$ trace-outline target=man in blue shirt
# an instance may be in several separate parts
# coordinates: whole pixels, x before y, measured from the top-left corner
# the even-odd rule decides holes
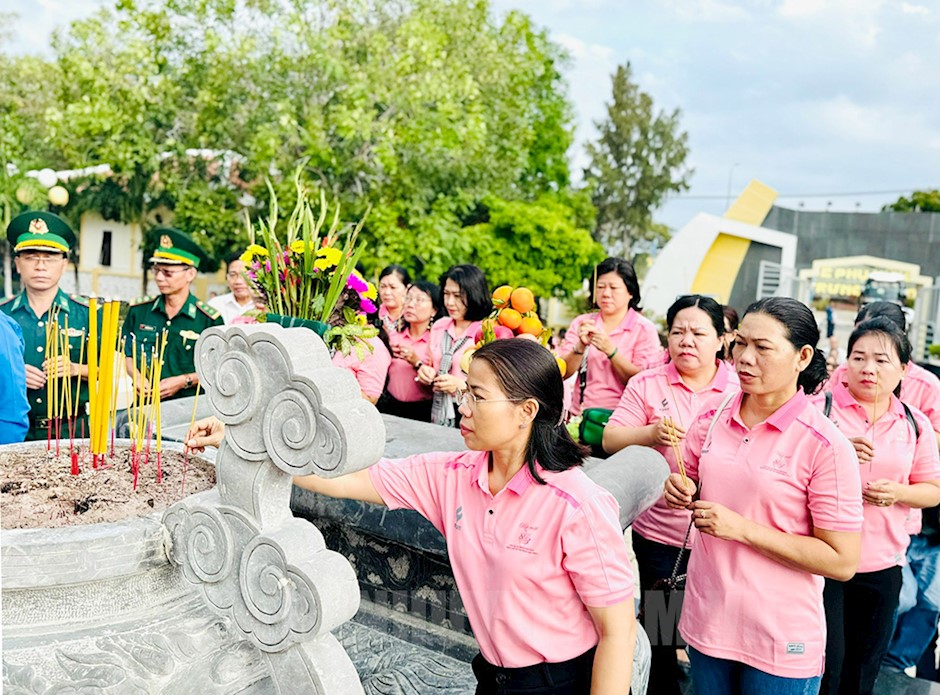
[[[25,343],[19,324],[4,314],[0,312],[0,444],[5,444],[22,442],[28,430],[30,408],[26,394],[26,380],[24,356]]]

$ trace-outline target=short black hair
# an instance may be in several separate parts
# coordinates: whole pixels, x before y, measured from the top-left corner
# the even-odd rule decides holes
[[[466,319],[472,321],[479,321],[488,316],[493,311],[492,300],[484,273],[480,268],[472,264],[461,264],[452,266],[440,276],[439,283],[442,296],[447,279],[452,280],[460,289],[466,308]]]
[[[725,333],[724,322],[724,316],[721,305],[713,298],[702,295],[693,294],[679,297],[670,307],[667,312],[667,331],[671,331],[673,324],[678,313],[685,309],[693,307],[699,308],[707,314],[720,339]],[[715,356],[719,360],[724,358],[724,345],[722,344]]]
[[[609,257],[597,265],[595,273],[595,280],[601,276],[613,272],[617,273],[622,278],[631,297],[629,307],[640,312],[641,295],[637,276],[633,265],[628,261],[622,258],[614,257]],[[595,288],[592,283],[590,291],[590,300],[593,305]]]
[[[418,280],[408,285],[408,290],[415,289],[425,293],[429,296],[432,302],[433,310],[433,314],[431,318],[431,323],[443,314],[443,305],[441,291],[438,285],[428,281],[422,280]],[[408,324],[408,322],[403,320],[404,324]]]
[[[234,252],[227,255],[225,259],[226,271],[231,264],[236,261],[240,261],[241,260],[242,253],[238,252]]]
[[[383,268],[378,277],[379,281],[388,276],[394,274],[398,276],[401,281],[407,288],[411,283],[411,279],[407,269],[398,264],[390,264]]]

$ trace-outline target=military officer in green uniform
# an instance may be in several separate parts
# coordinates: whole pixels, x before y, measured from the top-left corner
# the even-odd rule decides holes
[[[175,229],[164,228],[156,230],[159,237],[159,244],[150,257],[151,270],[160,294],[154,297],[146,297],[132,302],[122,328],[129,373],[138,382],[141,350],[145,354],[148,365],[154,354],[159,355],[164,329],[167,336],[160,385],[160,396],[162,401],[195,395],[198,383],[194,362],[196,342],[203,329],[224,324],[220,313],[194,296],[190,290],[200,264],[205,264],[209,259],[205,252],[183,232]],[[132,363],[136,353],[137,364]]]
[[[73,390],[76,376],[81,380],[78,403],[73,405],[73,411],[85,416],[88,397],[87,336],[89,316],[89,307],[86,299],[63,292],[59,287],[59,282],[68,264],[68,253],[76,244],[75,235],[67,223],[54,213],[34,211],[18,214],[7,227],[7,238],[14,255],[16,270],[20,276],[22,289],[20,293],[0,303],[0,310],[20,324],[25,342],[25,362],[27,393],[30,409],[30,425],[26,440],[46,439],[47,435],[47,376],[56,373],[52,359],[45,354],[47,343],[47,325],[52,317],[57,317],[60,336],[64,336],[67,319],[69,348],[67,354],[59,355],[59,374],[69,373]],[[66,437],[67,422],[63,421],[62,432]]]

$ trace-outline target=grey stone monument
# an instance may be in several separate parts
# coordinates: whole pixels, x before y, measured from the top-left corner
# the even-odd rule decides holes
[[[169,556],[199,592],[211,611],[230,620],[235,630],[261,652],[278,692],[347,695],[363,692],[354,666],[331,631],[354,616],[360,603],[357,579],[346,558],[326,548],[322,535],[310,522],[292,517],[289,505],[293,475],[340,476],[369,466],[382,455],[386,429],[377,411],[363,399],[351,373],[334,367],[324,343],[310,331],[266,325],[210,329],[201,335],[196,356],[197,368],[213,413],[226,425],[225,438],[216,458],[218,499],[181,501],[163,515],[169,535]]]

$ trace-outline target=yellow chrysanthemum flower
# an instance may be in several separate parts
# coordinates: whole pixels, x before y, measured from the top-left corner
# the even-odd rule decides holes
[[[290,251],[296,254],[303,254],[305,250],[305,243],[303,239],[299,240],[296,240],[290,244]]]
[[[364,297],[372,300],[376,300],[378,296],[376,287],[370,282],[368,282],[368,290],[364,293]]]
[[[255,256],[268,256],[269,254],[267,249],[257,244],[251,244],[241,256],[240,260],[247,264],[251,263]]]
[[[320,270],[325,270],[337,266],[342,258],[342,251],[331,247],[324,247],[317,250],[317,259],[314,264],[314,267]]]

